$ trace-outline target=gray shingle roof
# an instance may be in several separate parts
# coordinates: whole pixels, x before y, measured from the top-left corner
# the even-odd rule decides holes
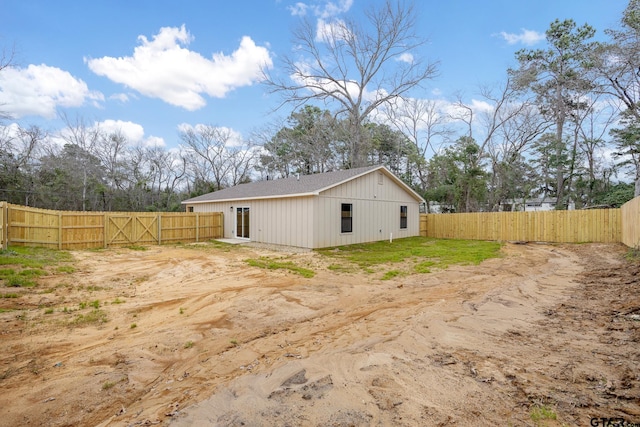
[[[203,195],[183,201],[182,204],[247,199],[286,197],[291,197],[305,195],[312,195],[375,170],[382,169],[390,176],[395,177],[383,166],[377,165],[365,167],[318,174],[306,175],[266,181],[259,181],[239,185]],[[408,191],[414,193],[411,189],[407,187]],[[415,197],[421,197],[415,193]]]

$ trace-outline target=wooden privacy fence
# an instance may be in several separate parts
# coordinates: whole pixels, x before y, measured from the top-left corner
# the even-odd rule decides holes
[[[39,246],[63,249],[105,248],[110,246],[147,245],[175,242],[197,242],[223,237],[223,212],[205,213],[130,212],[88,212],[47,210],[21,206],[0,202],[0,228],[2,232],[2,247],[6,248],[7,244],[29,246]]]
[[[526,212],[457,213],[459,214],[422,214],[420,220],[420,234],[426,237],[460,239],[468,239],[502,241],[527,241],[576,243],[583,242],[622,242],[622,232],[621,209],[594,209],[589,210]]]
[[[640,248],[640,197],[637,197],[626,203],[621,207],[622,235],[622,243],[629,247],[636,248]]]

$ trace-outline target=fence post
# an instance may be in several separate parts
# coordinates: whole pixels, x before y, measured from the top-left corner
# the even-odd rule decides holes
[[[62,248],[62,234],[63,236],[62,229],[62,213],[60,210],[58,213],[58,250],[61,250]]]
[[[103,234],[104,242],[103,247],[106,249],[108,246],[108,214],[109,213],[105,212],[103,218],[103,228],[104,226]]]
[[[8,246],[8,228],[9,224],[8,207],[8,202],[0,202],[0,230],[1,234],[0,236],[1,246],[2,250],[6,250]]]
[[[196,212],[195,215],[196,216],[195,221],[196,221],[195,224],[196,224],[195,229],[196,236],[195,237],[196,242],[199,242],[199,213]]]
[[[162,239],[161,235],[162,233],[162,213],[158,213],[157,221],[158,225],[158,245],[161,245]]]

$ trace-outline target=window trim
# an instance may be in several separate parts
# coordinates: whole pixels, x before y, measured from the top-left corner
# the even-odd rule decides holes
[[[341,234],[353,233],[353,203],[341,203],[341,213],[340,217],[341,221]],[[348,216],[345,216],[345,213],[348,213]],[[348,207],[347,211],[344,207]],[[348,228],[344,226],[348,224]]]

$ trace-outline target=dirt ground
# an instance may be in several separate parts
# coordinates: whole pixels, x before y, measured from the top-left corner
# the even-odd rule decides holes
[[[22,311],[0,313],[2,349],[0,355],[0,426],[132,426],[145,425],[198,426],[297,426],[594,425],[592,418],[617,418],[640,424],[640,263],[626,260],[624,246],[597,244],[570,245],[505,244],[502,257],[474,266],[454,266],[446,270],[382,281],[377,274],[335,272],[326,268],[331,262],[315,252],[287,253],[247,246],[219,249],[202,246],[74,252],[76,272],[42,279],[53,292],[0,301],[1,306],[21,304]],[[254,256],[285,256],[318,273],[310,279],[287,272],[248,267],[244,260]],[[71,322],[80,314],[87,316],[93,308],[78,309],[80,303],[99,300],[105,322]]]

